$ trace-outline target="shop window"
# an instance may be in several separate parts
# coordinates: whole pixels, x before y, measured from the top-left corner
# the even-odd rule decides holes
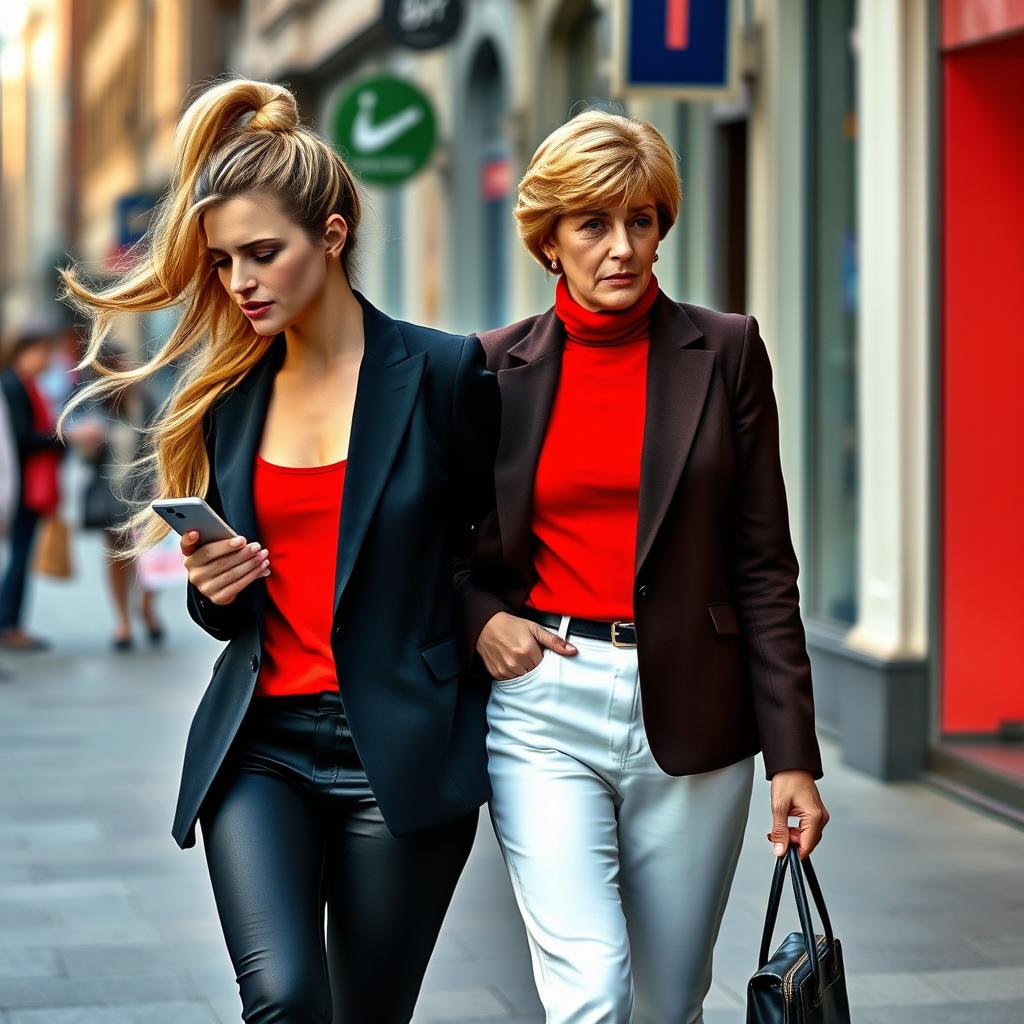
[[[457,291],[457,322],[473,330],[492,328],[507,322],[507,303],[509,286],[508,253],[512,223],[511,196],[514,185],[509,145],[505,137],[506,87],[496,48],[489,40],[478,48],[470,65],[463,109],[455,198],[459,242],[456,255],[460,287]]]
[[[810,189],[808,216],[808,400],[809,506],[808,611],[816,618],[842,625],[853,624],[857,615],[858,482],[857,477],[857,375],[856,352],[857,306],[856,171],[856,77],[853,0],[808,4],[808,48]]]

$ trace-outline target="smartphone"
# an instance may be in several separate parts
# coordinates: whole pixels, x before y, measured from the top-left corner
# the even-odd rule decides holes
[[[194,530],[199,532],[199,545],[228,539],[238,535],[203,499],[196,497],[154,500],[151,505],[153,511],[168,523],[175,532],[182,535]]]

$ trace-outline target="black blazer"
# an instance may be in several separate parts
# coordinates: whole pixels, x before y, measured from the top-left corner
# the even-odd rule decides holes
[[[477,337],[457,337],[390,319],[359,296],[364,310],[365,351],[359,374],[336,552],[324,552],[336,565],[335,603],[331,641],[343,700],[356,748],[388,827],[399,836],[466,814],[489,799],[484,739],[487,689],[468,681],[454,577],[456,565],[470,550],[473,527],[493,503],[493,459],[500,416],[498,390]],[[188,607],[192,618],[215,638],[228,641],[190,727],[172,835],[180,846],[192,846],[196,820],[250,703],[260,666],[266,585],[259,579],[228,606],[215,606],[189,586]],[[245,538],[259,539],[253,500],[253,465],[260,444],[274,377],[286,350],[281,335],[253,371],[216,406],[209,419],[207,441],[211,472],[206,500]]]

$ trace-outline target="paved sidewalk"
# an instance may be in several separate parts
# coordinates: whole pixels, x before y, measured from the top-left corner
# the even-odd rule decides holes
[[[53,653],[0,657],[15,678],[0,683],[0,1016],[2,1024],[223,1024],[239,1020],[236,990],[215,917],[201,849],[179,853],[168,834],[186,728],[219,646],[195,629],[184,614],[182,594],[168,593],[161,599],[170,634],[165,651],[115,655],[108,650],[112,619],[101,583],[99,545],[90,537],[80,543],[78,580],[68,584],[41,583],[34,588],[30,626],[59,640]],[[1024,1020],[1024,833],[918,785],[884,786],[841,767],[826,744],[826,776],[822,788],[833,819],[816,863],[846,955],[857,1024],[1018,1024]],[[486,818],[430,968],[414,1024],[541,1023],[523,934]],[[705,1024],[740,1024],[745,980],[753,970],[773,857],[763,836],[768,826],[767,785],[757,786],[748,836],[717,952],[714,987],[706,1005]],[[794,912],[781,927],[796,928]]]

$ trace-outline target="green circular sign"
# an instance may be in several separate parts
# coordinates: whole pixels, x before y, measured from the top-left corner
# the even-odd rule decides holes
[[[341,97],[330,120],[332,138],[343,153],[352,171],[365,181],[380,185],[398,185],[410,179],[424,167],[432,154],[436,140],[436,120],[430,100],[417,88],[408,82],[390,75],[379,75],[362,80]]]

